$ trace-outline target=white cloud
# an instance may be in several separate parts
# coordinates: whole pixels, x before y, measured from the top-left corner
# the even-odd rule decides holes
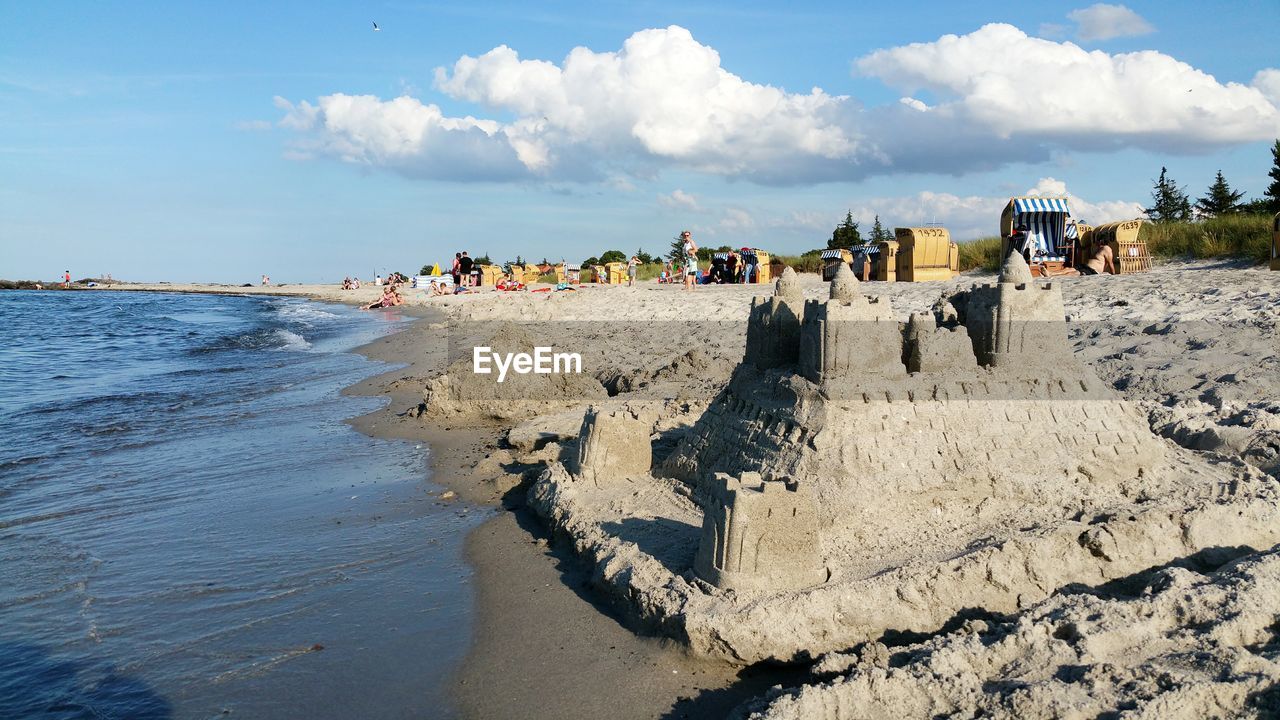
[[[747,232],[753,230],[756,226],[756,221],[752,214],[742,208],[730,207],[725,209],[718,226],[719,230],[725,232]]]
[[[1119,37],[1138,36],[1154,32],[1154,28],[1142,17],[1126,6],[1101,3],[1097,3],[1086,8],[1071,11],[1066,17],[1077,24],[1076,36],[1083,41],[1105,40]]]
[[[333,93],[312,103],[276,99],[284,115],[277,124],[296,133],[291,153],[329,157],[426,178],[619,182],[627,177],[654,178],[670,167],[772,185],[854,180],[894,172],[962,173],[995,169],[1010,162],[1036,163],[1059,151],[1096,151],[1135,147],[1170,153],[1196,152],[1217,146],[1266,140],[1280,135],[1280,70],[1260,71],[1251,85],[1220,83],[1212,76],[1157,51],[1114,55],[1030,36],[1011,26],[994,24],[965,35],[871,52],[855,62],[857,70],[903,92],[901,100],[868,109],[853,98],[829,95],[817,88],[802,95],[748,81],[721,67],[718,53],[678,26],[637,32],[613,53],[577,47],[560,63],[522,58],[505,45],[477,57],[465,56],[436,72],[435,87],[454,99],[479,104],[490,117],[447,117],[437,105],[406,96],[390,100]],[[931,105],[912,95],[927,90]]]
[[[626,40],[620,51],[598,53],[583,47],[573,49],[560,66],[541,60],[522,60],[514,50],[503,45],[477,58],[463,56],[450,71],[436,69],[436,87],[451,96],[539,120],[511,133],[513,138],[539,148],[546,163],[572,164],[601,153],[653,159],[718,175],[775,177],[786,176],[797,163],[810,171],[815,164],[845,165],[858,154],[858,140],[848,124],[847,103],[816,88],[807,94],[790,94],[776,87],[750,83],[722,68],[717,51],[694,40],[688,29],[672,27],[639,31]]]
[[[1267,68],[1257,72],[1250,85],[1255,88],[1261,93],[1274,105],[1280,106],[1280,69],[1271,68]]]
[[[697,212],[701,210],[696,197],[679,189],[675,189],[670,195],[659,195],[658,198],[659,203],[668,208]]]
[[[1000,215],[1009,200],[1008,196],[962,196],[925,191],[911,196],[873,199],[854,204],[853,214],[865,230],[869,228],[873,218],[878,214],[886,228],[913,226],[937,223],[947,228],[954,239],[965,240],[998,234]],[[1065,182],[1049,177],[1041,179],[1023,195],[1064,196],[1068,198],[1073,217],[1094,224],[1135,218],[1144,215],[1141,203],[1120,200],[1088,201],[1070,193]],[[827,227],[834,227],[835,222],[828,220]]]
[[[1040,178],[1034,187],[1028,189],[1023,195],[1054,196],[1064,196],[1068,198],[1073,217],[1081,221],[1096,225],[1108,222],[1137,218],[1145,216],[1145,208],[1141,203],[1130,201],[1104,201],[1092,203],[1074,196],[1067,190],[1066,183],[1052,177]]]
[[[392,168],[412,176],[461,180],[514,179],[526,173],[518,145],[508,141],[506,130],[496,121],[468,117],[459,118],[445,117],[436,104],[425,105],[413,98],[403,96],[389,101],[383,101],[373,96],[354,96],[336,94],[322,97],[315,106],[304,101],[295,105],[277,97],[277,105],[286,112],[279,124],[283,127],[304,133],[307,139],[299,143],[294,152],[332,156],[349,163]]]
[[[1010,25],[991,24],[965,36],[947,35],[934,42],[914,44],[871,53],[856,61],[857,69],[909,94],[925,88],[941,99],[926,112],[903,105],[872,116],[874,125],[866,131],[898,169],[928,170],[930,165],[950,171],[990,168],[1010,160],[1033,161],[1046,159],[1053,149],[1101,150],[1132,146],[1168,152],[1189,152],[1217,145],[1265,140],[1280,132],[1280,110],[1257,88],[1234,83],[1221,84],[1211,76],[1169,56],[1151,51],[1115,55],[1033,37]]]

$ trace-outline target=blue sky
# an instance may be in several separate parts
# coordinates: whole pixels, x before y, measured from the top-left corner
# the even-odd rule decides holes
[[[661,250],[684,227],[706,245],[750,245],[791,253],[820,246],[848,208],[866,228],[876,213],[887,227],[941,221],[960,239],[994,233],[1002,200],[1025,191],[1071,194],[1078,215],[1093,221],[1133,216],[1162,166],[1198,197],[1221,168],[1230,183],[1255,197],[1265,187],[1270,145],[1280,134],[1280,61],[1271,36],[1280,24],[1280,3],[1234,2],[1211,14],[1190,3],[1042,3],[1018,7],[906,2],[860,7],[829,3],[599,3],[485,4],[415,3],[0,3],[0,278],[50,278],[62,271],[140,280],[245,282],[267,272],[279,282],[330,281],[392,269],[411,271],[463,249],[494,256],[580,260],[608,248]]]

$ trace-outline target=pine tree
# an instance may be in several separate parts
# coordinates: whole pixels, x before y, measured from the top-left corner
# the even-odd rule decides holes
[[[892,240],[893,236],[888,231],[884,229],[877,214],[875,217],[869,240],[872,243],[877,243]]]
[[[1268,202],[1269,206],[1267,210],[1270,213],[1280,212],[1280,139],[1277,139],[1271,150],[1273,158],[1273,165],[1267,174],[1271,178],[1271,182],[1264,193],[1264,199]]]
[[[1175,181],[1167,178],[1167,169],[1163,166],[1159,178],[1156,182],[1152,194],[1154,205],[1144,211],[1153,222],[1169,222],[1186,221],[1191,217],[1191,204],[1185,191],[1177,185]]]
[[[848,249],[863,242],[859,229],[858,223],[852,219],[851,211],[847,211],[845,220],[835,228],[830,239],[827,244],[828,249]]]
[[[1209,188],[1207,194],[1196,202],[1195,207],[1200,215],[1208,217],[1214,217],[1239,212],[1241,198],[1246,194],[1242,191],[1233,191],[1227,183],[1220,169],[1216,175],[1215,181]]]

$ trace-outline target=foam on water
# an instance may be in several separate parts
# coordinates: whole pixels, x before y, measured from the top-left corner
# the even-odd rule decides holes
[[[367,439],[346,426],[343,419],[378,407],[379,400],[341,397],[339,390],[384,368],[348,352],[396,325],[354,310],[291,299],[119,293],[0,292],[0,324],[24,341],[0,344],[0,610],[0,717],[65,717],[59,708],[92,706],[99,715],[127,717],[212,717],[229,710],[251,717],[387,717],[451,715],[441,683],[462,656],[469,634],[469,570],[461,558],[461,538],[485,513],[432,501],[438,490],[426,477],[427,453],[408,444]]]

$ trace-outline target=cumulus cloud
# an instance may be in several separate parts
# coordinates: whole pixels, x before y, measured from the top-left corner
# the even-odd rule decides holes
[[[866,132],[896,167],[926,170],[931,161],[943,169],[987,169],[1011,160],[1034,161],[1047,159],[1053,150],[1104,150],[1130,146],[1166,152],[1192,152],[1218,145],[1265,140],[1280,131],[1280,111],[1259,88],[1235,83],[1220,84],[1215,78],[1167,55],[1150,51],[1114,55],[1033,37],[1010,25],[991,24],[965,36],[947,35],[934,42],[914,44],[870,53],[856,62],[857,69],[909,94],[927,89],[941,100],[932,107],[901,103],[872,118],[873,127]]]
[[[1271,68],[1267,68],[1257,72],[1250,85],[1255,88],[1274,105],[1280,106],[1280,69]]]
[[[1154,28],[1142,17],[1126,6],[1101,3],[1097,3],[1086,8],[1074,10],[1066,16],[1077,25],[1076,36],[1083,41],[1105,40],[1120,37],[1138,36],[1154,32]]]
[[[1045,160],[1055,152],[1136,147],[1177,154],[1280,136],[1277,70],[1261,71],[1251,85],[1226,83],[1158,51],[1112,55],[1030,36],[1009,25],[993,24],[968,34],[872,52],[855,61],[856,70],[902,92],[899,101],[869,108],[850,97],[830,95],[817,87],[803,94],[748,81],[721,67],[719,54],[678,26],[636,32],[617,51],[603,52],[577,47],[560,63],[522,57],[506,45],[436,70],[435,89],[451,98],[479,105],[489,117],[449,117],[435,104],[404,96],[390,100],[337,93],[312,102],[276,99],[284,115],[276,124],[295,133],[294,155],[323,156],[426,178],[616,182],[619,177],[653,177],[672,167],[770,185],[853,180],[894,172],[965,173]],[[914,95],[926,91],[929,103]]]
[[[392,168],[416,177],[463,180],[512,179],[522,176],[524,172],[515,144],[508,142],[503,126],[495,121],[470,117],[456,118],[444,116],[438,106],[403,96],[386,102],[372,96],[354,96],[336,94],[320,98],[316,106],[304,101],[295,105],[277,97],[277,106],[286,112],[279,124],[283,127],[307,134],[308,139],[297,146],[296,151],[333,156],[350,163]]]
[[[659,203],[668,208],[698,212],[701,208],[698,203],[696,196],[685,192],[681,189],[677,189],[668,195],[659,195],[658,199]]]
[[[998,218],[1009,200],[1008,196],[995,197],[974,195],[966,196],[925,191],[911,196],[872,199],[854,205],[853,216],[867,227],[877,213],[886,225],[901,226],[916,226],[936,223],[949,228],[953,238],[964,240],[999,234]],[[1143,206],[1137,202],[1121,200],[1107,200],[1092,202],[1076,196],[1068,190],[1066,183],[1051,177],[1044,177],[1022,195],[1068,197],[1073,217],[1093,225],[1143,216]],[[827,225],[833,227],[835,223],[828,219]]]
[[[606,154],[654,159],[712,174],[783,179],[798,165],[807,173],[824,164],[835,170],[857,159],[859,141],[850,124],[847,98],[831,96],[816,88],[806,94],[792,94],[775,87],[750,83],[722,68],[717,51],[696,41],[683,27],[639,31],[626,40],[620,51],[599,53],[579,46],[559,66],[546,61],[521,59],[514,49],[502,46],[475,58],[464,55],[450,70],[436,69],[436,87],[450,96],[539,120],[512,131],[511,137],[527,151],[522,157],[531,170],[542,171]]]

